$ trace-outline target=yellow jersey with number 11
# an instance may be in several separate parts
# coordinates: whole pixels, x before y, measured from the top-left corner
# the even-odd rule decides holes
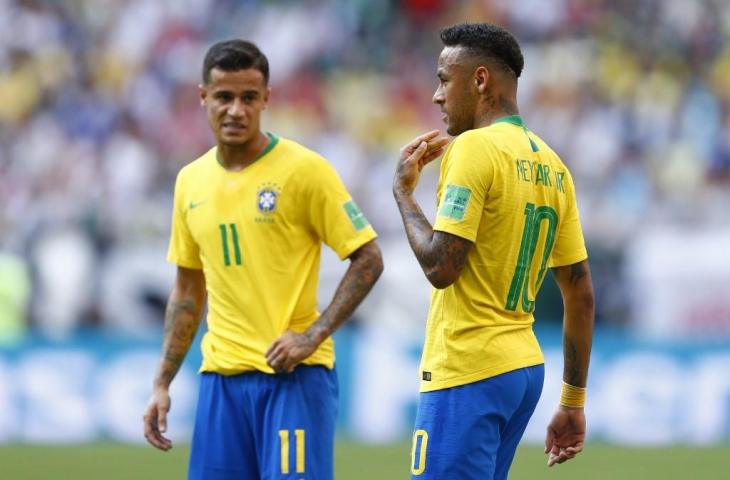
[[[202,341],[203,362],[200,370],[228,375],[254,370],[272,373],[263,356],[269,347],[287,328],[299,332],[305,331],[318,318],[317,297],[321,244],[328,244],[343,260],[377,235],[346,190],[333,167],[317,154],[292,141],[269,134],[270,144],[255,162],[238,172],[228,171],[218,163],[216,147],[182,169],[176,180],[171,238],[168,255],[168,261],[183,267],[203,270],[208,294],[207,331]],[[328,338],[303,364],[320,364],[332,369],[334,362],[333,342]]]
[[[501,118],[487,127],[467,131],[456,138],[449,147],[442,161],[438,191],[438,206],[434,229],[456,235],[473,242],[462,273],[455,283],[443,290],[433,289],[421,366],[421,391],[431,391],[470,383],[517,369],[543,363],[543,356],[532,329],[534,301],[548,268],[576,263],[587,258],[571,176],[559,157],[539,138],[526,128],[520,115]]]

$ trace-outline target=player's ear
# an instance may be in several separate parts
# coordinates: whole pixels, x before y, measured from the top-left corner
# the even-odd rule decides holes
[[[265,91],[263,99],[264,103],[264,110],[267,107],[269,99],[271,92],[271,88],[267,86]]]
[[[477,67],[474,73],[473,78],[477,92],[484,95],[487,91],[490,78],[490,72],[484,65]]]
[[[207,97],[207,90],[205,86],[206,85],[200,84],[198,86],[198,95],[200,100],[200,104],[201,106],[205,106],[205,102]]]

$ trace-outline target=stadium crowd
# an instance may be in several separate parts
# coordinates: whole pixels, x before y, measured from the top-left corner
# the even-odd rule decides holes
[[[399,146],[423,130],[442,127],[438,108],[432,105],[439,27],[463,20],[496,22],[513,31],[524,47],[526,68],[520,82],[519,106],[528,126],[550,143],[571,169],[577,186],[584,231],[599,264],[595,273],[599,321],[621,323],[624,310],[620,263],[625,246],[639,231],[652,225],[730,224],[730,3],[723,0],[491,0],[471,1],[417,0],[265,1],[201,0],[12,0],[0,3],[0,292],[1,338],[17,339],[26,318],[41,332],[64,334],[83,324],[144,331],[166,301],[156,286],[169,287],[171,277],[161,268],[168,236],[174,177],[179,168],[207,150],[213,143],[196,92],[203,52],[214,41],[239,36],[258,43],[271,61],[272,98],[265,122],[276,133],[299,141],[329,158],[385,242],[405,242],[390,188]],[[437,169],[431,168],[420,191],[422,204],[431,204]],[[118,303],[126,288],[144,297],[140,307]]]

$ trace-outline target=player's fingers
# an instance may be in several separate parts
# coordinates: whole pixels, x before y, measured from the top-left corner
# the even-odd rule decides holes
[[[548,458],[547,465],[549,467],[551,467],[557,462],[558,456],[552,453],[550,453]]]
[[[268,364],[278,373],[282,373],[284,371],[284,367],[288,357],[288,353],[286,349],[283,345],[279,345],[271,354],[267,360]]]
[[[566,448],[566,451],[575,455],[583,451],[583,446],[580,444],[575,446]]]
[[[148,442],[149,443],[156,448],[163,450],[167,450],[172,447],[171,441],[160,434],[155,421],[150,417],[145,417],[145,437]]]
[[[156,428],[156,422],[152,419],[150,415],[146,414],[143,418],[144,432],[144,436],[149,440],[153,433]]]
[[[560,464],[564,463],[572,457],[567,454],[568,453],[562,452],[561,452],[556,461],[556,463]]]
[[[552,430],[553,429],[548,428],[545,441],[545,446],[544,453],[546,454],[550,452],[553,447],[554,441],[554,434]]]
[[[426,141],[427,142],[431,140],[439,134],[439,130],[433,130],[420,135],[415,138],[404,147],[404,149],[413,149],[419,146],[422,142]]]
[[[439,137],[430,140],[427,142],[428,146],[428,150],[430,151],[434,149],[438,149],[443,148],[449,143],[449,139],[445,137]]]
[[[409,162],[417,162],[421,160],[427,149],[427,143],[424,141],[422,141],[408,158],[406,161]]]
[[[276,371],[278,371],[281,362],[280,359],[280,355],[274,352],[272,352],[267,358],[267,363],[270,367]]]
[[[400,158],[405,159],[409,157],[422,142],[427,142],[434,138],[438,134],[438,130],[434,130],[425,134],[420,135],[404,146],[400,150]]]
[[[282,352],[284,349],[283,341],[277,340],[272,345],[267,352],[265,356],[266,356],[267,360],[273,360],[281,356]]]
[[[440,148],[440,149],[428,152],[421,160],[420,163],[422,167],[426,165],[439,157],[444,154],[445,148]]]
[[[280,341],[280,339],[277,339],[271,344],[265,353],[265,355],[268,359],[269,356],[273,351],[279,345]]]

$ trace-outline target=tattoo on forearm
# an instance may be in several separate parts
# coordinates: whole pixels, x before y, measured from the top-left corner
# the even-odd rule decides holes
[[[372,243],[364,246],[351,257],[352,262],[339,285],[330,304],[315,323],[309,328],[304,336],[307,342],[320,342],[333,333],[354,311],[370,291],[382,272],[383,268],[382,261],[379,249]]]
[[[165,318],[163,349],[163,361],[155,383],[169,384],[177,373],[194,339],[200,320],[201,306],[191,299],[172,300],[168,302]]]
[[[401,198],[396,197],[397,204],[401,212],[408,240],[411,247],[423,271],[432,283],[438,279],[439,275],[443,272],[458,276],[465,263],[471,242],[456,236],[441,232],[435,232],[415,201],[411,200],[405,201]]]
[[[564,373],[563,377],[565,382],[574,386],[585,386],[586,376],[586,367],[580,365],[580,360],[578,357],[578,352],[576,347],[572,340],[566,335],[564,335],[563,340],[564,362]]]

